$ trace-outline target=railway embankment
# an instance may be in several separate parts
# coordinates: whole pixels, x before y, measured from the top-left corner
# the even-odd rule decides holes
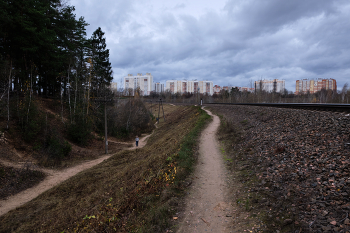
[[[238,173],[244,188],[239,194],[235,194],[231,197],[244,208],[250,211],[250,217],[258,218],[261,222],[261,226],[251,230],[258,231],[274,232],[349,232],[350,224],[350,115],[346,113],[340,113],[291,109],[285,109],[248,106],[225,106],[209,106],[212,110],[222,117],[222,125],[219,137],[228,156],[227,163],[233,173]]]

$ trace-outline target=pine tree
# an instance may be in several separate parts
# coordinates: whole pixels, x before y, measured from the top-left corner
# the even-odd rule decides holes
[[[93,34],[90,41],[91,49],[90,56],[92,61],[93,67],[92,87],[96,95],[102,95],[98,91],[103,89],[107,86],[109,86],[113,78],[112,73],[111,63],[109,61],[109,49],[106,49],[106,39],[103,37],[105,33],[99,27]]]

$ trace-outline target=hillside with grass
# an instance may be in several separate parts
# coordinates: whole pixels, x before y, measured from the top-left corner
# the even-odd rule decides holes
[[[198,107],[170,106],[164,106],[166,121],[162,119],[153,133],[149,138],[146,146],[140,149],[132,150],[124,150],[114,155],[109,159],[95,167],[84,171],[46,192],[30,202],[0,217],[1,224],[0,232],[148,232],[162,232],[175,226],[172,217],[178,207],[183,194],[184,180],[191,171],[196,158],[196,140],[201,130],[210,117]]]

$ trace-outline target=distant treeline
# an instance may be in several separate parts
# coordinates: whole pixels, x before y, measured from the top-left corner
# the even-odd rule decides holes
[[[337,91],[323,89],[317,92],[312,94],[309,92],[296,95],[296,94],[289,92],[285,89],[282,93],[272,92],[268,92],[263,90],[254,92],[241,91],[237,88],[232,88],[229,90],[222,90],[218,93],[216,93],[211,96],[207,94],[194,93],[172,93],[168,90],[161,93],[156,93],[152,92],[149,96],[145,97],[150,100],[162,98],[161,99],[166,102],[195,104],[199,103],[201,99],[205,102],[228,103],[339,103],[350,104],[350,91],[347,83],[343,86],[342,91],[335,92]]]

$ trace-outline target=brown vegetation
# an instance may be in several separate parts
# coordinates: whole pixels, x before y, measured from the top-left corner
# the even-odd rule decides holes
[[[186,143],[183,138],[195,128],[197,122],[204,114],[198,108],[184,107],[164,106],[166,121],[161,120],[158,127],[149,139],[146,146],[141,149],[122,151],[99,165],[83,172],[44,193],[37,198],[21,207],[8,213],[0,218],[1,223],[0,232],[58,232],[72,232],[76,231],[83,232],[128,232],[138,229],[144,232],[162,232],[172,225],[170,217],[177,207],[182,187],[182,181],[192,166],[184,160],[182,149]],[[192,153],[193,146],[187,149]]]

